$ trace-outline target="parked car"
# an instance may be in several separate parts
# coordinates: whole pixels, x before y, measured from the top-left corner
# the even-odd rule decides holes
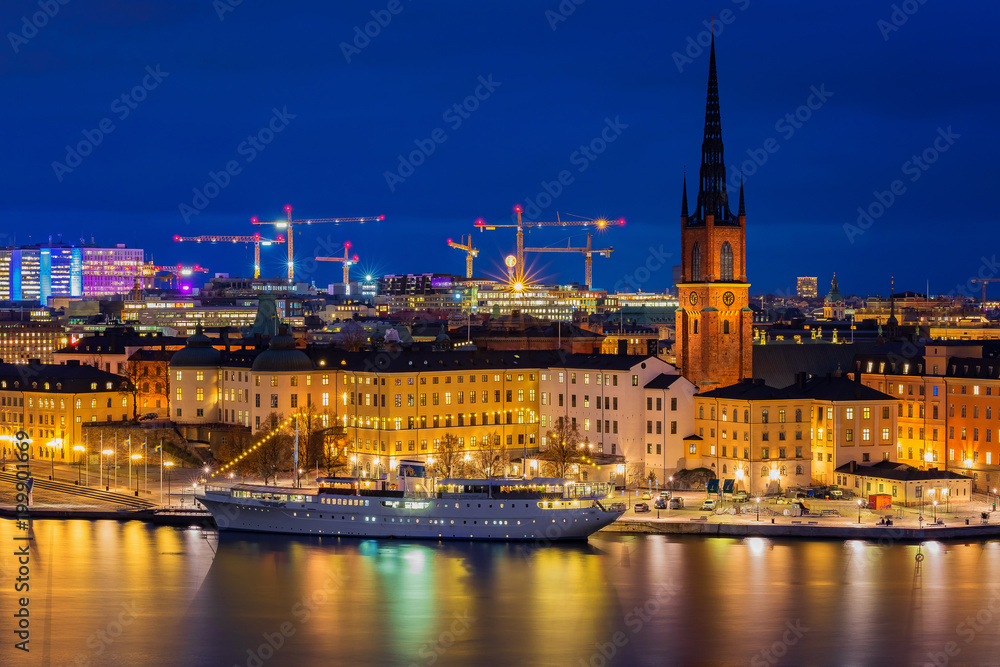
[[[628,509],[626,503],[616,502],[609,505],[609,511],[616,512],[624,512]]]
[[[671,499],[672,495],[671,491],[667,490],[665,490],[660,492],[659,497],[667,499]]]
[[[745,490],[735,491],[731,499],[735,502],[745,502],[749,501],[749,495]]]
[[[708,499],[702,503],[701,510],[704,511],[714,511],[717,506],[717,501],[714,499]]]
[[[838,489],[834,489],[829,492],[830,499],[839,500],[843,499],[843,494],[842,490]]]
[[[650,509],[647,503],[636,503],[633,510],[637,513],[641,513],[650,512]]]
[[[653,505],[655,509],[666,509],[667,501],[668,499],[661,496],[655,500]]]
[[[651,498],[651,496],[649,492],[647,491],[645,492],[643,492],[642,497],[643,500],[650,500]]]
[[[146,421],[159,419],[157,413],[153,412],[151,413],[147,413],[138,418],[141,421]]]
[[[684,498],[680,497],[670,498],[668,505],[669,509],[673,510],[676,509],[684,509]]]

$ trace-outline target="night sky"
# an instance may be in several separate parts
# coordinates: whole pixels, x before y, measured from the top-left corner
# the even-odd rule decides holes
[[[824,293],[834,270],[848,294],[887,293],[891,274],[898,288],[946,294],[976,275],[1000,277],[996,248],[998,54],[994,32],[1000,5],[911,0],[819,3],[718,0],[707,2],[508,1],[504,2],[265,2],[261,0],[129,1],[42,0],[54,17],[43,16],[38,1],[6,0],[0,7],[3,141],[0,191],[5,245],[56,238],[140,245],[159,263],[198,262],[217,272],[246,275],[251,269],[252,249],[174,244],[173,234],[253,234],[248,218],[279,219],[288,203],[299,217],[386,215],[385,222],[304,228],[296,241],[297,257],[330,254],[350,239],[364,269],[379,272],[464,272],[464,255],[445,241],[472,232],[475,218],[508,223],[512,205],[521,203],[540,221],[561,215],[625,217],[628,224],[595,238],[596,247],[614,246],[612,259],[595,258],[595,286],[611,289],[638,275],[645,290],[667,289],[677,257],[681,179],[686,165],[693,207],[703,127],[708,57],[706,23],[714,13],[726,166],[735,181],[742,162],[745,174],[750,292],[790,293],[797,275],[817,275]],[[514,231],[473,232],[480,253],[476,274],[499,275],[503,256],[514,249]],[[582,258],[548,254],[529,257],[531,271],[548,281],[583,281]],[[580,245],[586,240],[579,227],[530,232],[527,246]],[[322,287],[341,278],[338,264],[299,273]],[[284,275],[284,246],[265,250],[264,274]],[[859,206],[874,214],[858,226]]]

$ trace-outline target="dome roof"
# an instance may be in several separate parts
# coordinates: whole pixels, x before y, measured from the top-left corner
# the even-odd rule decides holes
[[[194,334],[187,339],[186,346],[173,354],[168,365],[172,367],[215,367],[221,365],[221,352],[213,347],[211,339],[202,333],[200,325]]]
[[[271,339],[268,349],[257,356],[252,365],[253,371],[270,371],[274,372],[291,371],[308,371],[313,370],[312,360],[303,351],[296,349],[294,339],[288,335],[283,333]]]

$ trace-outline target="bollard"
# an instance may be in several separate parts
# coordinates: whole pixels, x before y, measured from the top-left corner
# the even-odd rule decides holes
[[[771,523],[774,524],[775,522],[775,521],[773,517],[772,516]]]

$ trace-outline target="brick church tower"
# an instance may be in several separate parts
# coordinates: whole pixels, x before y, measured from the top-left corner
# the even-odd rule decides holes
[[[752,377],[752,312],[748,306],[749,290],[746,273],[744,194],[741,181],[738,210],[735,216],[731,211],[727,194],[715,52],[713,36],[711,47],[704,134],[697,200],[693,215],[688,213],[686,177],[683,186],[681,213],[681,280],[677,287],[680,304],[676,317],[677,364],[682,374],[704,391],[736,383],[741,379]]]

